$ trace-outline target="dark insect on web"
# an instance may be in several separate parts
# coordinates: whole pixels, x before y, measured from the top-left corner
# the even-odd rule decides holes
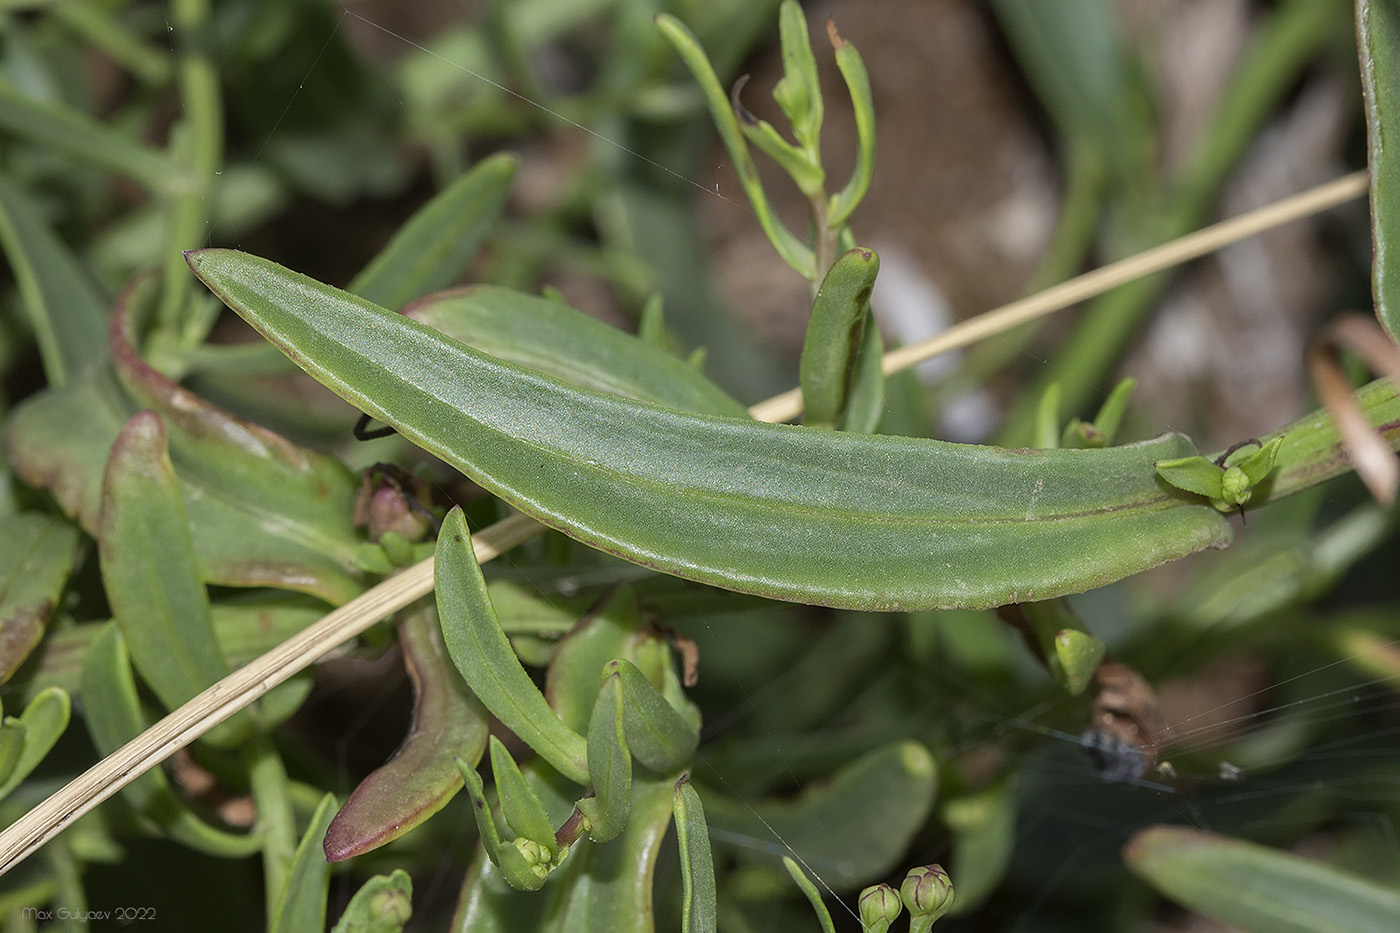
[[[1109,782],[1141,784],[1157,759],[1156,738],[1165,732],[1155,692],[1145,679],[1128,665],[1111,660],[1103,662],[1095,672],[1094,678],[1097,688],[1089,725],[1079,738],[1079,743],[1088,753],[1102,777]]]
[[[1153,757],[1147,750],[1126,740],[1110,730],[1093,725],[1079,736],[1079,743],[1089,756],[1105,781],[1120,783],[1140,783],[1152,766]]]

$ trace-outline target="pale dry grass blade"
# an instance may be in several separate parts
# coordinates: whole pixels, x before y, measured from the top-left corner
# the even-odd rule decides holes
[[[433,590],[432,559],[428,559],[376,586],[190,700],[34,808],[0,834],[0,875],[9,870],[63,829],[141,775],[338,646]],[[1138,278],[1164,270],[1263,231],[1325,210],[1363,195],[1368,185],[1366,172],[1357,172],[1258,210],[1218,224],[965,321],[924,342],[890,351],[884,358],[884,371],[891,373],[1061,309]],[[518,513],[472,536],[477,558],[484,563],[538,533],[543,527]],[[784,422],[802,413],[800,390],[792,390],[752,407],[749,412],[759,421]]]

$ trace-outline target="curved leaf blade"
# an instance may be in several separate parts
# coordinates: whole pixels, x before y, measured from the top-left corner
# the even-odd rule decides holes
[[[621,696],[627,746],[631,753],[642,765],[658,773],[673,772],[689,763],[694,756],[699,740],[699,729],[654,686],[636,665],[624,658],[609,663],[608,673],[616,672]]]
[[[707,825],[699,796],[689,780],[689,775],[685,775],[674,784],[673,813],[680,853],[683,893],[682,933],[713,933],[717,928],[717,899],[715,875]]]
[[[457,506],[444,520],[436,551],[436,589],[444,640],[450,657],[470,689],[502,723],[564,775],[581,784],[587,784],[588,769],[584,738],[562,723],[521,666],[495,616],[461,509]]]
[[[514,759],[496,736],[491,736],[489,742],[490,757],[501,814],[507,826],[517,839],[525,839],[536,843],[547,852],[552,862],[558,852],[554,828],[541,802],[530,786]]]
[[[24,780],[51,750],[67,727],[71,713],[71,702],[67,692],[57,686],[40,690],[27,705],[18,720],[23,729],[23,745],[14,761],[9,774],[0,783],[0,800],[2,800]]]
[[[399,638],[415,698],[410,732],[393,758],[364,779],[336,815],[325,836],[324,848],[327,861],[335,862],[368,852],[405,834],[439,811],[462,788],[462,778],[454,760],[458,756],[472,762],[479,760],[487,742],[488,716],[480,701],[467,690],[447,656],[435,610],[425,608],[409,613],[399,624]]]
[[[270,933],[297,933],[325,928],[330,868],[322,853],[322,841],[335,811],[335,797],[328,794],[321,799],[302,838],[297,846],[290,873],[278,907],[268,926]]]
[[[174,709],[229,673],[228,668],[214,634],[209,602],[196,565],[192,539],[180,491],[167,450],[165,427],[153,412],[141,412],[126,424],[113,447],[103,484],[103,505],[98,548],[104,586],[114,615],[131,650],[135,666],[167,708]]]
[[[417,297],[453,284],[498,218],[519,163],[518,156],[501,152],[485,159],[449,185],[422,208],[399,230],[389,243],[349,285],[348,290],[376,304],[397,308]]]
[[[597,843],[608,842],[621,833],[627,824],[632,792],[631,757],[627,744],[623,710],[623,699],[618,675],[614,673],[606,676],[593,709],[587,737],[588,768],[594,796],[582,798],[577,805],[579,810],[589,821],[589,837]]]
[[[1123,854],[1130,869],[1173,900],[1227,924],[1260,933],[1338,933],[1392,928],[1400,914],[1400,893],[1322,863],[1252,843],[1183,827],[1155,826],[1139,831],[1128,843]]]
[[[1227,522],[1207,506],[1172,496],[1156,483],[1153,462],[1195,452],[1179,435],[1103,450],[1010,450],[908,438],[867,436],[686,414],[583,390],[478,353],[409,320],[261,259],[222,249],[189,253],[190,265],[222,299],[321,382],[537,519],[598,548],[668,573],[773,598],[860,609],[976,608],[1084,591],[1208,546],[1224,546],[1232,536]]]
[[[806,424],[834,428],[845,414],[854,387],[858,361],[867,342],[867,329],[875,326],[868,306],[879,268],[879,257],[873,250],[857,247],[842,254],[827,272],[815,299],[805,336],[800,369]]]
[[[1356,6],[1358,38],[1367,125],[1374,251],[1373,280],[1377,316],[1393,340],[1400,340],[1400,268],[1397,264],[1397,252],[1400,248],[1400,184],[1397,180],[1397,156],[1393,145],[1386,146],[1385,126],[1394,127],[1400,117],[1400,13],[1393,3],[1359,0]]]

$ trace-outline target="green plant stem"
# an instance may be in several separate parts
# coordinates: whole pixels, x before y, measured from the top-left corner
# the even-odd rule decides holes
[[[191,176],[191,189],[172,198],[167,206],[167,237],[162,266],[163,291],[157,318],[162,328],[184,345],[195,345],[202,338],[206,322],[184,317],[192,286],[181,251],[203,244],[210,216],[213,181],[220,164],[223,147],[223,113],[217,70],[212,58],[208,0],[174,0],[171,6],[171,24],[181,50],[175,75],[186,117],[172,130],[172,155]]]
[[[296,825],[288,779],[282,760],[270,738],[261,734],[248,744],[245,750],[251,790],[262,835],[262,858],[267,915],[270,921],[279,909],[297,846]]]
[[[1255,487],[1255,494],[1249,505],[1254,508],[1299,492],[1351,470],[1351,464],[1330,418],[1325,411],[1318,410],[1284,428],[1258,438],[1264,445],[1277,436],[1285,438],[1278,451],[1274,471]],[[1400,446],[1400,391],[1386,379],[1374,381],[1357,390],[1356,395],[1370,423],[1392,449]]]

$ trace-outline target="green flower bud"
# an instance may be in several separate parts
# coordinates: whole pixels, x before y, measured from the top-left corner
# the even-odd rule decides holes
[[[863,930],[869,933],[887,933],[892,923],[901,914],[903,907],[899,894],[890,886],[884,883],[865,888],[861,893],[858,902],[859,915]]]
[[[934,864],[915,868],[910,870],[901,886],[900,892],[903,903],[911,913],[910,933],[924,933],[951,908],[954,900],[953,886],[947,873],[940,865]]]
[[[1242,506],[1249,501],[1253,484],[1244,470],[1237,466],[1232,466],[1225,470],[1221,478],[1221,494],[1220,498],[1233,505]]]
[[[523,856],[534,874],[541,878],[546,878],[552,865],[549,851],[545,847],[534,841],[523,838],[517,838],[513,843]]]

